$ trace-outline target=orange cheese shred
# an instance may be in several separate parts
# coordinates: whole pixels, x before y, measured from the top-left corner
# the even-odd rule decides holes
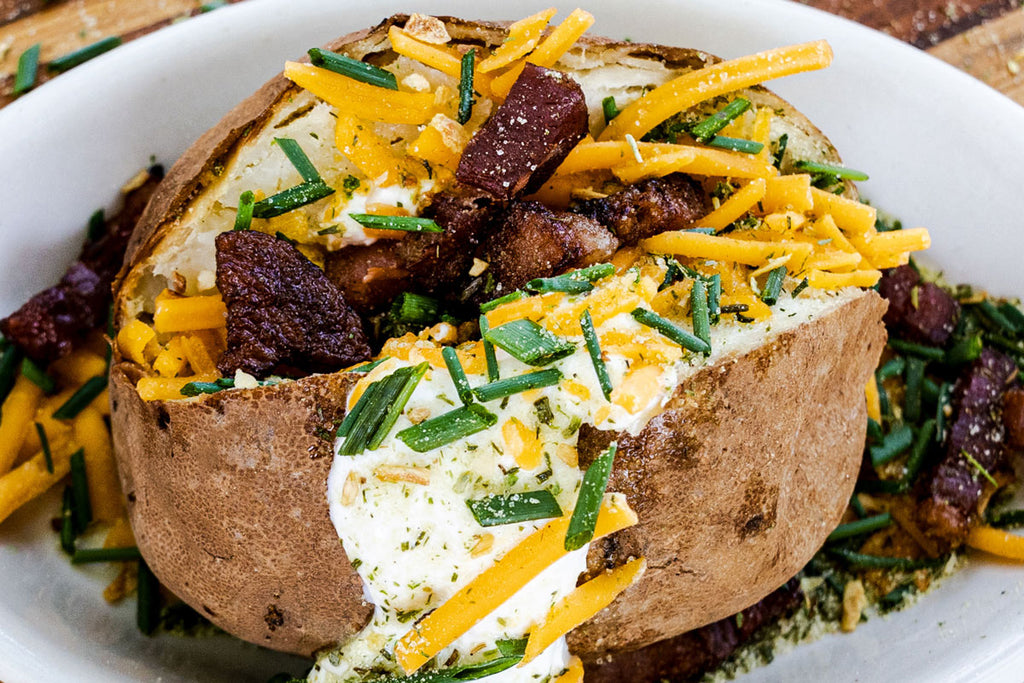
[[[766,180],[762,178],[755,178],[735,192],[717,208],[702,218],[698,222],[701,227],[707,227],[721,230],[741,217],[757,205],[766,194]]]
[[[428,662],[438,653],[498,607],[549,566],[566,555],[564,541],[570,517],[563,517],[551,521],[525,538],[404,635],[395,646],[396,660],[407,674],[412,674]],[[637,523],[637,517],[620,494],[606,495],[599,514],[594,535],[595,540]]]
[[[509,27],[507,37],[504,43],[500,46],[488,57],[480,61],[478,65],[478,70],[483,73],[491,72],[508,66],[534,49],[537,45],[542,32],[556,12],[555,8],[549,8],[513,23]]]
[[[552,67],[589,28],[594,22],[594,16],[581,9],[576,9],[551,32],[527,57],[493,80],[490,85],[492,93],[497,97],[504,99],[528,62],[542,67]]]
[[[681,231],[662,233],[644,241],[642,246],[652,253],[671,254],[697,258],[732,261],[753,266],[761,266],[771,259],[789,254],[793,254],[790,263],[797,267],[810,256],[813,247],[808,243],[788,241],[772,242],[768,241],[748,240]]]
[[[13,466],[22,444],[33,428],[33,418],[43,397],[43,392],[37,385],[23,375],[19,375],[2,406],[2,419],[0,419],[0,474],[7,472]]]
[[[168,298],[156,301],[156,309],[154,315],[154,327],[159,334],[226,327],[227,309],[220,295]]]
[[[971,529],[966,541],[967,546],[1004,558],[1019,561],[1024,561],[1024,538],[1001,529],[997,529],[989,526],[978,526]]]

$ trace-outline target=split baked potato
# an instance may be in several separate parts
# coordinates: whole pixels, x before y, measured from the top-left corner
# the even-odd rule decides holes
[[[418,215],[442,189],[465,183],[458,155],[512,94],[514,69],[527,70],[522,56],[478,77],[473,114],[457,127],[458,78],[395,51],[396,38],[458,56],[475,47],[477,60],[498,54],[510,36],[507,25],[395,15],[375,28],[341,37],[326,48],[396,73],[399,92],[431,96],[438,104],[425,121],[365,113],[366,140],[383,140],[410,176],[395,184],[353,162],[359,139],[337,132],[353,112],[328,104],[282,75],[271,80],[193,145],[171,170],[136,228],[116,289],[115,319],[119,332],[110,379],[113,437],[133,528],[142,554],[162,583],[209,619],[236,636],[271,648],[308,655],[341,642],[364,627],[374,613],[360,576],[328,515],[327,482],[335,456],[335,432],[354,403],[352,392],[366,374],[284,357],[259,367],[221,362],[234,343],[218,326],[160,325],[161,301],[216,301],[224,278],[218,256],[234,223],[244,190],[256,190],[257,203],[304,181],[278,148],[282,139],[296,140],[334,193],[280,216],[253,219],[252,229],[268,233],[329,273],[346,253],[359,254],[342,272],[358,272],[348,298],[371,297],[359,315],[373,320],[374,296],[416,286],[368,260],[388,255],[373,244],[413,245],[419,234],[397,242],[338,218],[338,211],[366,213],[389,201],[393,213]],[[721,309],[710,355],[686,350],[673,357],[679,380],[622,429],[585,423],[563,440],[577,450],[583,468],[615,441],[619,448],[607,490],[624,493],[639,523],[591,544],[586,563],[588,577],[644,556],[647,571],[607,608],[569,634],[570,650],[589,663],[612,651],[639,647],[733,614],[780,586],[813,555],[846,508],[860,462],[866,416],[863,390],[884,345],[883,300],[848,276],[888,265],[865,230],[848,228],[846,210],[863,226],[853,184],[839,180],[828,196],[806,184],[799,192],[816,206],[748,206],[753,223],[729,229],[770,231],[772,219],[790,221],[778,230],[807,248],[763,254],[767,270],[740,264],[761,288],[767,273],[782,267],[786,280],[772,311],[754,317],[765,297],[732,306],[735,322]],[[589,133],[600,139],[606,125],[602,102],[621,108],[684,74],[699,72],[719,60],[696,50],[581,38],[548,66],[578,82],[585,96]],[[729,125],[763,137],[762,169],[776,151],[783,176],[800,175],[796,160],[836,164],[840,158],[822,133],[792,106],[757,84],[697,102],[660,135],[679,135],[693,148],[688,126],[737,96],[750,100],[752,112]],[[507,197],[492,186],[489,201],[503,211],[525,198],[548,206],[535,212],[573,210],[641,184],[649,175],[615,174],[595,165],[567,178],[554,172],[577,139]],[[674,264],[697,269],[710,259],[673,252],[657,237],[629,245],[621,232],[600,257],[617,265],[617,278],[657,279],[648,300],[677,286],[668,275]],[[432,373],[446,372],[433,350],[467,341],[465,325],[385,341],[390,328],[367,325],[375,354],[434,358]],[[702,194],[703,215],[713,213],[756,177],[703,171],[687,174]],[[828,237],[812,240],[815,229],[857,236],[848,266],[828,266]],[[432,127],[451,158],[426,158],[424,132]],[[489,266],[474,241],[459,262],[478,270]],[[662,151],[630,135],[637,165]],[[209,384],[226,375],[232,380],[196,396],[179,395],[185,384]],[[688,321],[689,304],[684,301],[655,310]],[[195,315],[226,315],[211,302]],[[563,509],[571,509],[575,491],[562,492]],[[810,237],[792,237],[806,218]],[[494,250],[493,272],[503,256]]]

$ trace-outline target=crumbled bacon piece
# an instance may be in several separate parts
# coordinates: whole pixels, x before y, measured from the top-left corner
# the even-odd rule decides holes
[[[885,324],[911,341],[938,346],[946,342],[955,328],[960,309],[959,304],[951,295],[934,283],[922,282],[919,274],[908,265],[884,271],[879,287],[879,292],[890,304],[884,318]]]
[[[345,297],[320,269],[286,241],[255,231],[230,231],[216,236],[217,286],[228,308],[227,350],[218,363],[218,370],[230,377],[239,369],[256,376],[264,376],[273,370],[329,371],[367,359],[371,354],[360,318],[346,302]]]
[[[625,244],[629,245],[663,231],[688,228],[707,213],[707,200],[698,183],[684,174],[672,174],[661,178],[653,178],[639,182],[609,196],[580,202],[573,211],[594,218],[614,234]]]

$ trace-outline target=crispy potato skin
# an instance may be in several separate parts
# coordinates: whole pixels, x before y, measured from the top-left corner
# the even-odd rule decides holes
[[[836,523],[852,489],[863,443],[864,386],[884,343],[881,299],[870,293],[752,353],[701,371],[681,387],[666,410],[636,438],[619,436],[621,448],[610,489],[626,492],[642,523],[591,550],[592,571],[632,554],[648,557],[648,575],[609,608],[571,635],[571,647],[589,661],[610,650],[635,648],[731,614],[777,588],[810,557]],[[325,495],[331,445],[321,437],[342,414],[353,375],[320,375],[273,387],[228,391],[187,401],[143,402],[133,387],[141,369],[116,356],[110,382],[113,434],[131,521],[142,553],[163,584],[216,624],[238,637],[274,649],[307,656],[358,631],[373,613],[329,519]],[[296,88],[279,74],[199,139],[175,164],[139,222],[115,289],[117,321],[121,325],[143,262],[178,225],[180,216],[215,178],[217,170]],[[584,38],[590,54],[658,58],[672,66],[697,68],[718,59],[695,50]],[[327,46],[358,58],[387,50],[387,28],[406,19],[398,14],[374,28],[344,36]],[[504,39],[504,24],[445,19],[453,40],[495,45]],[[787,119],[821,141],[826,157],[839,158],[825,137],[800,113],[765,89],[754,88],[756,98],[786,111]]]

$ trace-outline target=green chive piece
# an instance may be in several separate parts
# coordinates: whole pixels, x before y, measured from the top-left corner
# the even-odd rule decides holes
[[[915,586],[912,584],[904,584],[893,589],[880,598],[880,603],[887,608],[895,608],[902,604],[908,594],[913,594],[915,591]]]
[[[316,234],[321,236],[328,235],[339,234],[342,230],[336,225],[318,230]]]
[[[692,126],[690,132],[696,141],[705,143],[713,137],[727,125],[750,108],[751,104],[749,100],[741,97],[737,97],[726,105],[723,109]]]
[[[525,649],[529,638],[521,638],[519,639],[507,639],[497,640],[495,644],[500,654],[506,657],[519,655],[520,657],[525,653]]]
[[[341,54],[318,48],[308,50],[312,64],[368,84],[392,90],[398,90],[397,80],[394,74],[384,69]]]
[[[286,242],[293,246],[295,246],[299,243],[295,240],[290,238],[281,231],[276,231],[274,236],[278,239]]]
[[[459,397],[463,404],[468,405],[474,402],[473,391],[454,347],[446,346],[442,348],[442,355]]]
[[[907,363],[907,371],[905,388],[904,419],[914,424],[920,420],[922,409],[922,393],[926,361],[917,357],[910,357]]]
[[[1018,528],[1024,525],[1024,510],[1017,509],[1017,510],[1002,511],[993,515],[988,519],[988,523],[992,526],[998,528]]]
[[[307,155],[302,149],[298,142],[291,138],[274,138],[275,143],[281,148],[305,182],[309,183],[322,182],[321,176]]]
[[[1001,334],[994,332],[987,332],[982,334],[982,345],[986,342],[995,347],[1013,356],[1018,361],[1024,358],[1024,342],[1013,340]],[[948,351],[946,357],[948,362],[952,358],[954,349],[959,345],[954,343],[954,347]],[[959,340],[968,339],[973,340],[977,335]]]
[[[607,450],[595,458],[584,474],[577,500],[568,528],[564,546],[567,551],[573,551],[583,547],[592,540],[600,507],[607,487],[617,449],[617,442],[612,442]]]
[[[478,400],[485,403],[533,389],[556,385],[562,378],[561,372],[556,369],[548,369],[497,380],[471,390]]]
[[[546,278],[535,278],[527,283],[527,288],[536,292],[564,292],[573,294],[588,292],[594,289],[593,282],[611,275],[615,274],[615,265],[608,263],[602,263],[569,272],[558,276]]]
[[[301,183],[255,203],[253,210],[253,217],[263,219],[275,217],[315,202],[333,194],[335,190],[322,181]]]
[[[492,427],[497,421],[497,416],[478,404],[466,405],[398,432],[397,437],[416,452],[426,452],[449,444],[460,439]]]
[[[488,330],[484,334],[486,339],[522,362],[534,366],[544,366],[570,355],[575,351],[575,346],[570,342],[560,339],[530,319],[518,319]]]
[[[710,317],[707,299],[707,290],[706,285],[703,279],[698,279],[694,281],[691,291],[691,314],[693,327],[695,336],[704,342],[708,347],[710,352],[711,345],[710,326]]]
[[[785,266],[779,266],[769,272],[765,285],[761,293],[760,297],[763,302],[770,306],[775,305],[782,290],[782,286],[788,271]]]
[[[489,331],[489,324],[485,315],[481,315],[479,319],[479,323],[487,369],[488,382],[492,382],[497,381],[500,377],[499,368],[496,357],[494,346],[487,338],[487,334]]]
[[[25,357],[21,359],[21,374],[39,387],[46,394],[52,393],[56,387],[54,380],[29,358]]]
[[[947,354],[940,348],[925,345],[898,339],[890,339],[887,344],[894,350],[902,354],[916,356],[928,360],[943,361]]]
[[[969,453],[965,449],[961,449],[960,455],[964,457],[973,466],[974,466],[979,473],[994,486],[999,487],[998,483],[985,467],[984,467]]]
[[[885,387],[884,383],[876,375],[875,380],[879,395],[880,411],[883,417],[887,418],[892,416],[892,411],[888,392]]]
[[[441,233],[445,230],[431,219],[411,216],[387,216],[383,215],[350,213],[350,217],[361,225],[372,229],[389,230],[423,233]]]
[[[935,435],[936,423],[935,419],[927,419],[918,431],[905,466],[905,473],[903,478],[907,491],[912,487],[922,469]]]
[[[475,101],[473,97],[474,75],[474,70],[476,49],[472,48],[467,53],[462,56],[460,68],[459,103],[457,117],[458,122],[463,125],[467,123],[471,117],[473,105]]]
[[[388,355],[377,360],[353,367],[346,370],[343,372],[360,373],[367,373],[390,358]]]
[[[845,179],[857,181],[865,181],[869,179],[869,175],[861,171],[837,165],[803,160],[799,160],[794,163],[795,169],[813,174],[817,174],[831,176],[840,179]]]
[[[219,9],[228,5],[228,0],[211,0],[203,4],[199,8],[201,13],[207,13]]]
[[[870,417],[868,418],[867,435],[868,439],[875,442],[880,442],[884,436],[881,425],[876,421]]]
[[[370,383],[351,410],[345,415],[336,432],[336,437],[340,439],[348,436],[354,425],[358,424],[362,418],[362,414],[370,403],[375,401],[376,396],[381,386],[381,381]]]
[[[927,405],[934,406],[938,398],[940,388],[938,383],[927,377],[925,377],[922,382],[922,398],[923,404]]]
[[[489,496],[481,499],[466,501],[474,517],[480,526],[488,527],[534,520],[561,517],[563,513],[554,496],[548,489],[528,492]]]
[[[75,551],[75,541],[76,535],[74,526],[73,511],[73,494],[70,486],[65,486],[62,497],[60,540],[61,547],[67,554],[72,555]]]
[[[1012,326],[1015,332],[1018,334],[1024,333],[1024,313],[1018,307],[1013,304],[1008,302],[1004,302],[998,306],[998,310],[1003,316]]]
[[[0,405],[5,400],[16,380],[16,375],[21,364],[22,357],[19,348],[12,344],[9,344],[0,356]]]
[[[715,135],[705,143],[710,147],[717,148],[749,154],[759,154],[763,149],[765,144],[758,142],[746,139]]]
[[[416,387],[429,368],[429,364],[425,362],[412,368],[401,387],[397,396],[389,400],[388,408],[383,420],[366,448],[372,451],[377,449],[389,433],[403,411]]]
[[[128,561],[136,561],[141,559],[141,555],[137,547],[120,547],[116,548],[76,549],[71,560],[72,564],[81,564],[107,562]]]
[[[707,280],[708,297],[707,301],[711,324],[715,324],[719,322],[721,311],[721,296],[722,292],[721,275],[717,273]]]
[[[38,422],[34,422],[34,426],[40,441],[41,449],[43,453],[47,471],[51,474],[55,473],[50,444],[44,427]]]
[[[138,566],[137,604],[136,621],[139,631],[146,635],[151,635],[158,626],[160,613],[159,590],[159,582],[144,560],[139,559]]]
[[[189,397],[193,397],[202,394],[211,394],[220,392],[226,388],[215,382],[204,382],[197,381],[187,383],[180,389],[180,393],[184,396]]]
[[[35,86],[41,48],[41,44],[37,43],[26,49],[19,57],[17,70],[13,86],[12,93],[17,96],[29,91]]]
[[[620,111],[616,103],[614,96],[607,96],[602,101],[602,108],[606,125],[620,113]]]
[[[62,73],[121,45],[122,39],[117,36],[109,36],[82,48],[52,60],[47,67],[52,72]]]
[[[788,134],[784,133],[779,138],[777,142],[776,148],[773,154],[773,164],[777,169],[781,168],[782,163],[788,144]]]
[[[338,455],[357,455],[366,450],[375,450],[381,443],[404,409],[407,402],[416,386],[428,368],[428,364],[423,363],[414,367],[403,367],[368,387],[351,413],[339,427],[338,434],[345,437],[338,449]]]
[[[877,467],[894,459],[910,447],[913,442],[913,431],[909,425],[903,424],[884,437],[882,444],[868,448],[873,465]]]
[[[105,390],[108,384],[108,376],[103,375],[90,378],[63,404],[53,413],[54,419],[69,420],[74,418]]]
[[[685,349],[695,352],[707,354],[711,352],[710,345],[703,340],[649,310],[637,308],[631,312],[632,317],[642,324],[656,330]]]
[[[251,222],[253,217],[255,201],[253,192],[248,190],[241,193],[239,198],[233,230],[238,231],[249,230],[251,226]]]
[[[876,371],[876,375],[879,381],[884,381],[891,378],[902,376],[906,368],[906,359],[899,357],[895,357],[886,362],[883,366]]]
[[[87,240],[90,242],[95,242],[102,238],[106,233],[106,228],[105,213],[103,209],[97,209],[89,218],[87,226]]]
[[[852,494],[849,504],[854,510],[858,517],[862,519],[866,517],[866,511],[857,494]]]
[[[892,522],[892,518],[890,513],[886,512],[881,514],[840,525],[830,533],[825,542],[832,542],[866,534],[889,526]]]
[[[911,571],[926,568],[936,568],[945,564],[946,558],[916,560],[908,558],[889,557],[865,554],[848,550],[843,548],[833,548],[828,551],[854,567],[868,569],[892,569],[904,571]]]
[[[436,298],[410,292],[405,292],[393,302],[391,311],[398,322],[417,325],[428,326],[438,321],[441,315],[441,304]]]
[[[987,319],[1000,328],[1009,335],[1014,336],[1019,332],[1014,323],[1010,321],[992,301],[986,299],[977,304],[977,308],[983,315]]]
[[[522,290],[517,290],[510,293],[491,300],[480,305],[480,313],[486,313],[504,304],[520,300],[529,296],[529,294]]]
[[[809,286],[809,282],[807,278],[803,278],[799,284],[794,288],[791,294],[791,298],[796,298],[803,291]]]
[[[580,322],[587,349],[589,354],[603,394],[606,400],[610,400],[610,396],[613,388],[600,347],[600,343],[588,308],[580,315]]]
[[[401,676],[387,676],[368,679],[368,683],[455,683],[486,678],[511,668],[522,660],[522,653],[509,656],[502,656],[472,664],[426,671],[419,671],[409,677]]]
[[[961,337],[955,339],[953,345],[945,352],[943,362],[948,365],[961,365],[973,362],[979,357],[984,346],[984,343],[981,332]],[[1011,349],[1006,349],[1012,353],[1020,353],[1020,349]],[[994,335],[989,335],[989,339],[994,342]]]
[[[78,534],[83,533],[92,520],[92,515],[87,478],[84,460],[84,449],[80,449],[71,455],[70,462],[71,483],[73,495],[73,506],[75,529]]]

